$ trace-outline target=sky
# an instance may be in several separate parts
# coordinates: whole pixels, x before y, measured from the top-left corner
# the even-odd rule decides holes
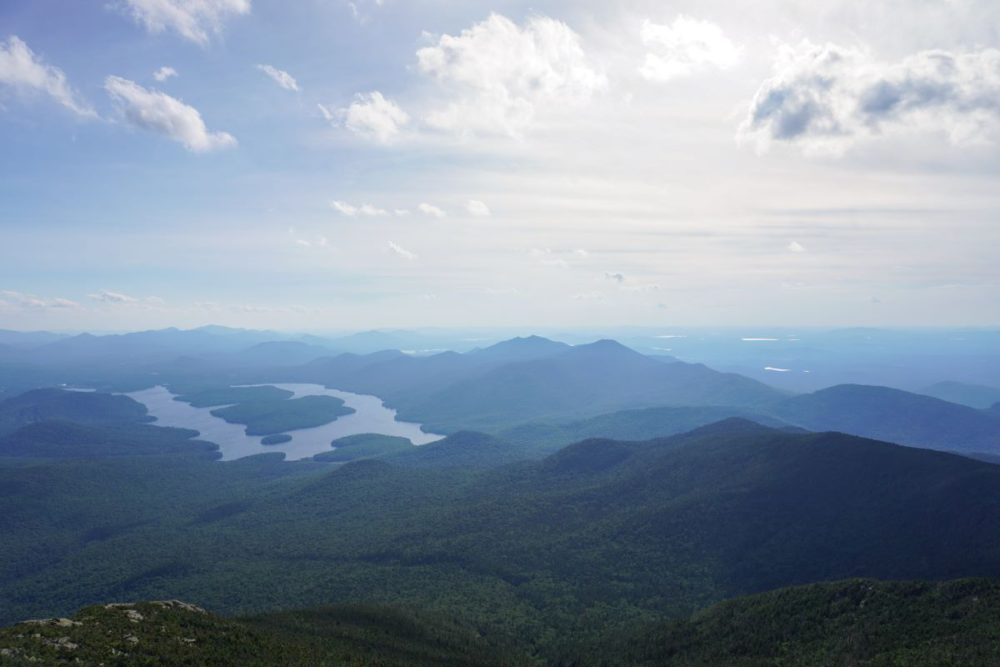
[[[765,325],[826,326],[1000,326],[1000,4],[994,0],[730,1],[461,0],[116,0],[68,3],[61,0],[5,0],[0,5],[0,328],[117,330],[213,324],[309,331],[424,326]]]

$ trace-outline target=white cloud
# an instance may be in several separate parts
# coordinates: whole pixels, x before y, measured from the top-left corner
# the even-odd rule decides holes
[[[231,17],[247,14],[251,11],[251,0],[124,0],[136,21],[140,23],[149,31],[155,33],[172,30],[189,40],[205,46],[212,35],[220,33],[224,22]]]
[[[791,241],[787,246],[787,250],[794,253],[802,253],[806,252],[806,248],[796,241]]]
[[[773,76],[758,88],[740,132],[741,136],[755,140],[759,149],[766,149],[772,141],[795,143],[808,152],[841,153],[859,139],[895,132],[944,131],[954,144],[983,143],[1000,127],[1000,49],[955,53],[941,50],[923,51],[892,63],[877,61],[868,50],[804,41],[796,46],[781,45]]]
[[[428,203],[420,203],[417,208],[422,213],[427,216],[439,218],[444,218],[448,214],[442,209]]]
[[[701,20],[679,14],[671,24],[656,24],[647,20],[643,23],[640,34],[642,42],[649,50],[639,73],[648,80],[663,81],[689,76],[700,70],[710,68],[727,69],[739,64],[742,48],[730,40],[719,26],[709,21]]]
[[[321,114],[326,121],[332,123],[336,121],[336,114],[328,108],[322,104],[317,103],[317,106]]]
[[[30,49],[26,43],[16,36],[11,36],[4,42],[0,42],[0,85],[10,87],[23,93],[41,93],[47,95],[66,108],[81,116],[94,118],[97,114],[84,102],[80,100],[71,88],[63,71],[56,67],[46,64]]]
[[[523,27],[498,14],[492,14],[489,18],[463,31],[458,36],[442,35],[436,45],[423,48],[417,52],[418,68],[442,84],[449,101],[426,117],[427,124],[439,129],[462,132],[479,132],[517,136],[533,124],[539,106],[546,105],[562,108],[585,102],[607,85],[606,77],[591,65],[581,45],[579,36],[564,23],[547,17],[533,17]]]
[[[606,279],[611,280],[620,284],[624,283],[625,279],[626,279],[624,274],[619,272],[605,272],[604,276]]]
[[[87,295],[90,299],[104,303],[117,304],[123,304],[136,303],[140,300],[122,293],[105,290],[98,290],[100,291]]]
[[[393,214],[398,217],[405,217],[411,215],[411,211],[407,209],[394,209]]]
[[[402,247],[395,243],[390,241],[388,244],[389,249],[394,253],[400,257],[407,260],[413,260],[417,258],[416,254]]]
[[[300,91],[296,79],[287,72],[276,68],[267,64],[258,64],[255,68],[264,73],[282,88],[292,91]]]
[[[574,255],[581,259],[587,259],[590,257],[590,253],[586,249],[578,248],[573,250]]]
[[[373,139],[379,143],[388,143],[395,138],[409,121],[409,116],[397,105],[383,96],[380,92],[374,91],[369,93],[358,93],[349,107],[340,110],[340,115],[343,119],[344,127],[353,132]],[[325,108],[321,107],[325,116],[329,113]]]
[[[167,66],[162,66],[153,73],[153,77],[157,82],[162,82],[172,77],[178,76],[178,72],[173,67]]]
[[[309,240],[301,239],[297,239],[296,241],[296,245],[307,248],[312,246],[312,244]]]
[[[466,204],[466,209],[469,214],[478,217],[489,217],[491,214],[491,210],[484,202],[477,200],[469,200]]]
[[[8,309],[12,308],[19,309],[73,309],[81,307],[78,303],[68,299],[58,297],[50,298],[9,290],[0,290],[0,307]]]
[[[162,92],[147,89],[129,80],[115,76],[109,76],[105,81],[105,89],[118,104],[127,121],[134,126],[164,135],[183,144],[190,151],[203,152],[237,146],[236,138],[225,132],[209,132],[198,110]]]
[[[134,297],[123,293],[106,290],[100,290],[95,293],[88,294],[88,298],[103,304],[112,305],[134,306],[146,309],[164,306],[166,303],[164,299],[156,296],[150,296],[142,298]]]
[[[371,204],[363,204],[358,206],[339,200],[334,200],[330,202],[331,208],[348,217],[355,217],[359,216],[366,217],[378,217],[388,215],[388,212]]]

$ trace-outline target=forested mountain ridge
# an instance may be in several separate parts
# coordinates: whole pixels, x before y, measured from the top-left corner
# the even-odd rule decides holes
[[[687,613],[721,599],[781,586],[860,575],[896,579],[1000,575],[1000,467],[945,453],[902,447],[839,434],[793,433],[731,419],[671,438],[640,442],[593,439],[572,445],[539,462],[518,462],[488,469],[373,459],[334,468],[303,462],[292,465],[270,455],[218,465],[187,457],[69,462],[0,468],[0,525],[6,537],[1,549],[0,600],[4,623],[41,615],[64,614],[95,600],[178,597],[231,615],[342,602],[390,603],[442,611],[549,659],[586,640],[606,640],[638,624]],[[109,498],[143,498],[141,505],[110,509]],[[488,451],[493,441],[469,434],[454,442],[478,443]]]
[[[930,397],[885,387],[858,385],[840,385],[812,393],[793,397],[771,406],[769,413],[790,423],[815,431],[834,430],[914,446],[945,450],[976,452],[1000,452],[1000,420],[988,412]]]
[[[679,620],[641,623],[615,637],[586,639],[547,660],[546,664],[652,667],[737,667],[851,665],[926,667],[990,667],[1000,661],[1000,581],[975,579],[934,582],[917,581],[895,582],[855,579],[785,588],[723,602]],[[501,667],[543,663],[460,624],[431,614],[385,607],[345,605],[224,619],[193,605],[177,601],[95,605],[69,617],[27,621],[0,630],[0,665],[155,664],[167,667],[197,665],[208,667],[294,665],[341,665]]]

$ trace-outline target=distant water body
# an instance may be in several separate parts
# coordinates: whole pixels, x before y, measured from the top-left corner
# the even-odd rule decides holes
[[[320,453],[332,451],[331,442],[336,439],[355,434],[372,433],[408,438],[417,446],[440,440],[443,436],[422,431],[420,424],[397,421],[396,411],[385,407],[378,397],[334,390],[315,384],[276,384],[270,385],[293,392],[295,398],[306,396],[331,396],[343,400],[346,406],[354,409],[356,413],[340,417],[330,423],[318,427],[289,431],[292,440],[278,445],[261,445],[262,436],[248,436],[243,425],[230,423],[210,413],[219,407],[198,408],[174,399],[176,395],[161,386],[126,394],[146,406],[150,415],[156,418],[156,425],[191,429],[199,432],[199,439],[218,444],[223,460],[233,460],[264,453],[283,452],[288,460],[306,459]]]

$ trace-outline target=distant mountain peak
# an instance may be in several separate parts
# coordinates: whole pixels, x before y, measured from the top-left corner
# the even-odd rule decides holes
[[[577,355],[587,355],[614,356],[638,358],[648,358],[637,351],[611,339],[602,339],[591,343],[572,346],[571,353]]]
[[[526,359],[558,353],[570,349],[569,345],[536,335],[532,335],[524,337],[517,337],[497,343],[491,346],[476,351],[472,354],[484,357],[503,357],[512,359]]]

